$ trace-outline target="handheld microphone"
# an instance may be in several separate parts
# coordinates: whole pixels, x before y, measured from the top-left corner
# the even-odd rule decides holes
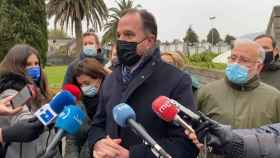
[[[63,137],[65,133],[72,135],[73,135],[78,132],[81,126],[85,120],[86,116],[84,112],[78,107],[74,105],[69,105],[64,108],[63,112],[61,112],[56,120],[55,127],[58,128],[58,131],[54,137],[52,141],[49,145],[46,150],[46,153],[50,152],[57,144],[62,138]]]
[[[51,123],[63,109],[65,106],[70,105],[74,105],[75,103],[75,99],[73,95],[70,92],[66,91],[61,91],[55,95],[49,103],[44,105],[33,114],[46,126],[50,124],[52,124]]]
[[[189,117],[194,120],[199,121],[201,120],[201,117],[197,114],[187,108],[179,103],[175,100],[169,98],[165,96],[160,96],[156,99],[154,100],[156,100],[160,98],[164,98],[164,97],[170,100],[170,103],[177,107],[178,110],[182,112]]]
[[[136,117],[136,115],[133,109],[128,105],[124,103],[121,103],[114,107],[112,111],[115,122],[120,126],[123,127],[129,126],[132,130],[144,140],[145,144],[145,145],[149,145],[151,147],[151,151],[155,154],[155,156],[162,158],[172,158],[155,140],[151,137],[141,125],[135,121]]]
[[[167,97],[163,96],[160,96],[153,101],[152,106],[153,111],[162,119],[168,122],[172,122],[173,121],[181,126],[186,129],[193,133],[195,133],[194,129],[189,125],[177,114],[179,111],[175,104],[174,104],[172,100]]]
[[[81,90],[76,85],[69,83],[68,83],[63,86],[63,90],[68,91],[74,96],[75,96],[75,97],[77,101],[81,99]]]

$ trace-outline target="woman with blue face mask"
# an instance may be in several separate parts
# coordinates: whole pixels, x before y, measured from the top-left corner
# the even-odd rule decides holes
[[[0,118],[0,126],[11,126],[16,123],[29,118],[34,117],[34,112],[49,101],[49,95],[47,85],[47,81],[42,69],[41,62],[38,52],[35,48],[25,44],[18,44],[11,48],[6,55],[2,61],[0,65],[0,99],[7,96],[14,96],[19,91],[26,86],[32,87],[33,94],[37,94],[28,102],[22,106],[22,110],[17,114],[13,116]],[[55,133],[54,129],[44,131],[40,137],[31,142],[25,143],[13,143],[7,146],[6,158],[35,158],[37,154],[43,151],[49,145],[50,141],[54,137]],[[58,148],[57,147],[55,150],[55,158],[61,158]]]
[[[82,93],[81,105],[80,105],[83,110],[87,112],[88,116],[87,118],[87,122],[83,124],[79,133],[74,136],[67,136],[66,139],[65,158],[88,158],[90,157],[86,140],[87,138],[87,132],[90,127],[91,120],[96,111],[98,102],[99,91],[102,87],[102,83],[108,73],[108,72],[100,62],[94,59],[90,58],[85,58],[79,62],[74,66],[73,75],[73,84],[79,87]]]

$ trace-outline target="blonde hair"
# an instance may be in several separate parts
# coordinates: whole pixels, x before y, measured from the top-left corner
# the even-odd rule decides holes
[[[179,53],[175,52],[163,52],[165,53],[161,53],[161,57],[166,56],[170,57],[172,59],[172,63],[170,64],[172,64],[178,68],[181,69],[184,67],[184,61],[182,57]]]

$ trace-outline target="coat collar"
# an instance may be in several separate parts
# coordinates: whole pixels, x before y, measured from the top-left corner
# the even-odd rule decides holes
[[[136,73],[128,84],[125,89],[122,93],[123,93],[122,97],[121,102],[126,102],[127,100],[131,95],[138,87],[142,85],[142,83],[148,79],[152,74],[155,70],[155,69],[160,62],[160,52],[159,48],[155,48],[153,51],[152,56],[151,54],[150,58],[145,64],[141,70]],[[117,75],[117,80],[120,85],[124,84],[122,83],[121,64],[117,69],[116,71]]]
[[[225,79],[225,80],[227,84],[228,85],[232,88],[239,91],[250,91],[256,88],[260,85],[260,81],[258,76],[256,76],[254,77],[248,81],[248,83],[240,85],[233,83],[231,81],[230,82],[226,76]]]

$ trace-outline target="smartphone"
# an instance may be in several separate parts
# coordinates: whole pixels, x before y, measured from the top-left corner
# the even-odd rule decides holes
[[[25,105],[27,101],[28,102],[32,97],[32,93],[29,88],[30,87],[26,86],[22,89],[12,98],[11,103],[11,104],[13,108],[17,108],[17,107]]]

